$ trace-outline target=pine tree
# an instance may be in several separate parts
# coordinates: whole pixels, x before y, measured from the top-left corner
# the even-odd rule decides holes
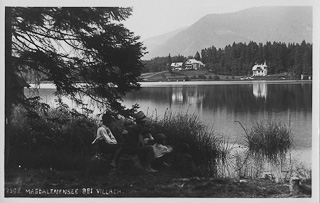
[[[6,60],[12,62],[6,65],[6,92],[10,92],[6,97],[7,107],[15,103],[23,103],[10,95],[14,93],[10,88],[18,82],[11,79],[13,75],[24,76],[29,72],[37,72],[45,79],[52,82],[56,85],[56,94],[69,97],[79,104],[84,102],[75,96],[79,94],[88,96],[105,107],[120,112],[124,112],[124,107],[120,104],[121,99],[127,92],[139,88],[138,81],[143,65],[140,59],[144,53],[144,48],[135,35],[119,23],[131,16],[132,8],[102,7],[97,8],[45,7],[6,7],[6,36],[13,41],[11,46],[8,42],[6,49]],[[77,85],[78,81],[86,85],[81,87]],[[37,83],[42,82],[38,79]]]
[[[194,57],[195,60],[196,58],[196,60],[200,61],[201,58],[199,52],[197,51]]]

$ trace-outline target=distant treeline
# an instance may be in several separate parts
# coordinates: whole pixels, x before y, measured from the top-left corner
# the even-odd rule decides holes
[[[145,67],[143,71],[144,72],[157,72],[165,70],[169,70],[170,66],[171,63],[178,62],[185,62],[187,59],[188,58],[181,55],[171,57],[169,53],[169,55],[165,57],[156,57],[150,60],[144,61]]]
[[[287,73],[293,76],[303,74],[312,75],[312,44],[302,41],[301,44],[295,43],[291,43],[287,44],[279,42],[268,42],[265,44],[253,42],[245,43],[233,43],[232,45],[228,45],[223,49],[214,47],[206,48],[201,50],[201,55],[200,60],[205,64],[204,68],[217,74],[236,75],[252,75],[252,68],[255,63],[262,63],[266,62],[268,66],[268,73],[270,74]],[[172,62],[184,62],[189,58],[193,58],[192,56],[186,57],[180,55],[172,58],[170,55],[166,57],[157,57],[145,62],[146,66],[144,72],[150,72],[168,70]],[[195,59],[198,55],[198,51],[195,56]]]

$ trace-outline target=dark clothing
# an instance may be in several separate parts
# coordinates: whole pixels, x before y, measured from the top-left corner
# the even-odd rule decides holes
[[[103,141],[104,140],[100,140],[96,143],[97,145],[98,151],[104,154],[110,154],[114,153],[117,149],[121,147],[121,145],[119,144],[108,144]]]
[[[177,152],[179,153],[175,153],[173,158],[172,167],[176,170],[184,174],[189,175],[194,171],[194,166],[193,159],[191,155],[187,153],[183,153]]]
[[[123,137],[123,145],[126,146],[139,146],[140,139],[139,137],[142,131],[142,127],[138,125],[131,125],[133,126],[129,126],[126,130],[129,132]]]
[[[137,154],[139,158],[142,162],[143,165],[145,165],[149,163],[151,163],[154,158],[154,152],[152,146],[136,146],[124,145],[121,150],[120,154]]]

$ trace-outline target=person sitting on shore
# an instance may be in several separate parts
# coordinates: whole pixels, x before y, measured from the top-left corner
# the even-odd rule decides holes
[[[151,133],[151,128],[149,127],[143,127],[142,131],[143,141],[143,145],[150,145],[154,144],[154,138]]]
[[[107,113],[103,115],[101,120],[100,121],[100,126],[97,130],[96,137],[92,143],[93,144],[97,144],[97,145],[99,152],[106,154],[108,154],[116,152],[119,147],[118,143],[116,139],[108,126],[110,125],[113,120],[113,118],[109,113],[108,115]]]
[[[165,134],[160,133],[155,136],[155,143],[156,144],[152,145],[154,152],[154,157],[155,159],[152,166],[159,167],[162,165],[167,165],[165,161],[166,157],[166,155],[172,152],[173,150],[174,149],[170,146],[167,146],[166,143],[167,138]]]
[[[123,133],[124,140],[121,148],[116,152],[117,156],[115,159],[116,161],[120,155],[121,157],[121,154],[136,154],[140,157],[139,158],[144,166],[146,171],[151,172],[157,172],[156,170],[152,169],[151,164],[153,160],[154,156],[154,152],[152,146],[148,145],[144,145],[143,135],[142,131],[145,126],[148,119],[147,118],[142,111],[140,111],[134,115],[135,120],[135,124],[130,122],[130,125],[127,125],[126,128]]]

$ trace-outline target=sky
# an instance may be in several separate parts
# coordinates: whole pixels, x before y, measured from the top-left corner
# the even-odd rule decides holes
[[[132,1],[123,5],[133,5],[133,11],[132,16],[123,24],[128,28],[141,37],[142,40],[178,29],[182,27],[189,26],[208,14],[230,13],[248,8],[263,6],[309,6],[313,5],[314,0],[162,0],[160,1],[141,0],[137,1]]]
[[[201,18],[208,14],[230,13],[248,8],[263,6],[312,6],[319,0],[53,0],[1,0],[1,4],[8,6],[115,6],[132,7],[133,11],[132,15],[126,21],[122,22],[123,24],[137,35],[141,37],[142,40],[178,29],[186,26],[190,26]]]

